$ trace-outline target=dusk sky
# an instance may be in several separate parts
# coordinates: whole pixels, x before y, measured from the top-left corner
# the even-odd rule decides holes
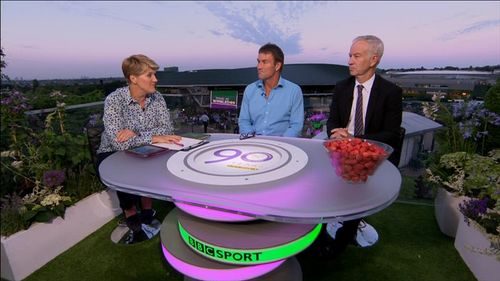
[[[228,2],[224,1],[196,2],[170,2],[67,1],[55,2],[1,1],[1,45],[6,55],[7,68],[3,72],[12,79],[48,79],[121,77],[121,62],[127,55],[143,53],[156,61],[161,67],[178,66],[180,71],[219,68],[229,69],[255,66],[258,48],[269,41],[278,44],[285,51],[285,63],[323,63],[347,65],[349,47],[353,38],[359,35],[372,34],[381,38],[385,44],[385,52],[379,68],[429,68],[449,66],[465,67],[472,66],[500,65],[500,1],[476,2],[424,1],[406,2],[300,2]]]

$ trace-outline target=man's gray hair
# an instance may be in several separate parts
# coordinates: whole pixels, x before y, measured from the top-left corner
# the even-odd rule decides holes
[[[380,61],[380,59],[383,55],[384,49],[384,45],[381,39],[373,35],[362,35],[364,36],[359,36],[354,39],[352,43],[355,43],[359,41],[364,41],[368,43],[373,54],[377,55]]]

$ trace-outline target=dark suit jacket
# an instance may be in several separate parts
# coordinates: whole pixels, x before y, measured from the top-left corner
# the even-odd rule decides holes
[[[398,150],[400,150],[399,137],[402,118],[402,89],[396,85],[384,79],[378,75],[376,75],[371,91],[365,119],[365,134],[357,137],[375,140],[391,145],[395,150],[391,156],[399,155]],[[330,107],[330,114],[327,123],[327,133],[330,138],[330,131],[335,128],[346,128],[348,124],[353,100],[353,94],[355,83],[355,78],[351,77],[337,83]],[[399,160],[394,157],[387,159],[397,166]]]

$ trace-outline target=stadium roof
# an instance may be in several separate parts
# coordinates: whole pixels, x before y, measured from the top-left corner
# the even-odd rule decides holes
[[[199,70],[179,72],[173,71],[157,71],[158,87],[180,87],[203,86],[245,86],[257,80],[257,72],[256,67],[247,67],[249,68],[227,69],[219,69]],[[291,81],[301,86],[333,86],[339,81],[349,77],[348,66],[329,64],[285,64],[282,75],[286,79]]]

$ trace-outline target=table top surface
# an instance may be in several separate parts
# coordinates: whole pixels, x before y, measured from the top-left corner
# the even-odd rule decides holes
[[[239,141],[239,135],[231,134],[211,134],[209,143],[189,151],[170,151],[164,154],[148,158],[139,158],[122,151],[115,153],[104,160],[99,167],[101,179],[108,187],[121,191],[166,200],[194,204],[198,206],[252,216],[266,220],[297,223],[320,223],[364,217],[377,212],[390,205],[398,196],[402,180],[399,170],[388,161],[384,161],[373,175],[369,177],[366,183],[356,184],[347,183],[336,175],[328,154],[323,146],[323,140],[299,138],[261,136]]]

